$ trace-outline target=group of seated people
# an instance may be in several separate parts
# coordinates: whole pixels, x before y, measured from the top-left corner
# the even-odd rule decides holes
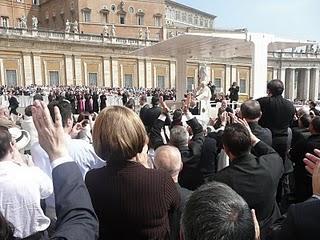
[[[30,134],[11,120],[7,108],[0,107],[0,239],[66,239],[179,239],[190,240],[203,239],[248,240],[317,239],[317,222],[320,204],[320,150],[320,117],[310,115],[310,110],[305,108],[296,112],[292,104],[282,97],[283,85],[280,80],[273,80],[268,85],[268,97],[244,102],[238,110],[229,109],[227,103],[222,103],[217,119],[211,119],[212,127],[198,119],[190,112],[191,96],[187,96],[181,109],[171,112],[162,96],[154,96],[150,107],[144,95],[140,99],[140,114],[125,106],[110,106],[103,109],[98,116],[89,117],[91,141],[77,138],[84,127],[85,115],[75,123],[71,103],[65,100],[53,101],[48,105],[37,99],[27,113],[32,120],[28,127],[33,129],[37,139],[30,147],[30,152],[24,150],[31,139]],[[294,176],[294,203],[287,209],[280,208],[287,176]],[[222,159],[229,159],[219,166]]]

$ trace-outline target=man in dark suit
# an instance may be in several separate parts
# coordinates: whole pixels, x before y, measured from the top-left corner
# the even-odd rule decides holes
[[[261,141],[249,131],[249,126],[246,127],[238,123],[227,125],[224,131],[222,138],[224,149],[230,160],[230,166],[224,169],[211,177],[208,178],[208,181],[216,181],[224,183],[231,187],[241,196],[245,199],[251,209],[255,208],[261,229],[261,235],[262,239],[265,239],[268,228],[280,215],[280,213],[276,201],[276,195],[278,183],[283,173],[283,165],[280,156],[269,146],[262,141]],[[252,145],[256,156],[255,156],[250,153]]]
[[[284,88],[283,83],[279,80],[273,80],[268,83],[267,87],[268,93],[268,97],[264,97],[257,100],[260,103],[262,114],[261,118],[259,122],[261,126],[270,129],[272,133],[273,141],[273,148],[277,151],[284,161],[285,161],[288,148],[288,129],[293,120],[295,109],[293,103],[283,98],[282,95]]]
[[[315,149],[320,149],[320,117],[318,116],[311,121],[309,129],[310,129],[311,136],[305,140],[303,139],[294,146],[290,151],[291,159],[295,164],[294,171],[295,184],[296,198],[296,202],[302,202],[306,200],[311,197],[312,193],[312,179],[310,175],[306,170],[303,160],[307,152],[308,153],[313,153]]]
[[[272,134],[270,130],[270,129],[261,127],[258,122],[262,115],[260,105],[258,101],[252,100],[248,100],[242,104],[240,109],[241,111],[241,117],[247,121],[253,134],[259,139],[265,143],[270,146],[272,146]]]
[[[149,108],[150,108],[147,102],[147,97],[145,95],[141,95],[139,99],[139,103],[141,107],[139,115],[141,119],[145,126],[146,126],[147,121],[146,117],[146,113]]]
[[[272,133],[272,146],[279,154],[281,156],[284,167],[284,175],[279,184],[278,188],[277,197],[277,201],[280,203],[284,198],[282,197],[286,194],[282,191],[285,189],[289,189],[288,182],[288,174],[292,172],[292,163],[288,160],[287,155],[290,145],[291,140],[289,133],[289,128],[293,121],[295,110],[293,103],[283,98],[282,94],[284,90],[284,84],[279,80],[272,80],[267,84],[267,88],[268,96],[261,98],[257,100],[260,104],[262,113],[262,116],[259,123],[262,127],[270,129]]]
[[[305,202],[291,205],[289,209],[286,217],[282,223],[281,228],[277,228],[273,231],[272,240],[315,240],[319,239],[319,232],[320,206],[320,158],[315,156],[311,154],[307,154],[307,160],[305,160],[307,170],[312,177],[313,192],[313,196]],[[319,150],[315,152],[319,157]]]
[[[191,140],[189,140],[189,134],[188,130],[184,127],[178,125],[173,127],[170,132],[170,144],[178,148],[181,154],[183,164],[183,168],[179,175],[179,184],[184,187],[190,190],[194,190],[202,184],[204,180],[203,175],[200,170],[200,162],[203,145],[205,137],[204,138],[203,128],[196,118],[189,112],[189,103],[184,106],[183,111],[187,119],[187,123],[190,127],[192,131],[193,136]],[[162,113],[159,117],[155,122],[151,130],[150,135],[150,141],[155,149],[160,146],[164,145],[164,143],[161,134],[161,128],[165,125],[166,114]],[[167,113],[169,109],[163,106],[163,111]]]
[[[19,106],[19,103],[16,97],[11,93],[10,92],[9,99],[9,104],[10,114],[18,115],[19,113],[18,114],[17,110]]]
[[[312,111],[313,112],[315,116],[319,116],[320,115],[320,111],[317,109],[316,108],[317,104],[313,101],[312,100],[309,104],[310,109],[310,113]]]
[[[299,142],[307,139],[311,134],[309,130],[309,126],[311,121],[311,118],[309,114],[305,114],[301,116],[300,116],[298,120],[298,126],[293,128],[292,129],[292,139],[291,146],[293,147]]]
[[[179,193],[181,202],[180,203],[180,208],[178,209],[172,214],[170,224],[171,231],[170,238],[174,240],[179,239],[180,229],[180,221],[182,213],[187,202],[189,198],[192,193],[193,192],[189,190],[180,186],[178,182],[178,176],[181,170],[183,165],[182,163],[180,151],[176,147],[165,145],[160,147],[155,151],[154,164],[156,169],[163,170],[170,174],[176,186]]]

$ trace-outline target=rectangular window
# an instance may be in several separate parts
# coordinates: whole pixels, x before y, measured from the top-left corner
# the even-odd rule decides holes
[[[144,16],[138,16],[137,19],[137,24],[140,25],[144,25]],[[123,22],[122,24],[124,24]]]
[[[216,88],[216,92],[221,92],[222,88],[222,82],[221,78],[215,78],[214,80],[214,84]]]
[[[39,0],[33,0],[32,3],[34,5],[39,5]]]
[[[88,76],[89,74],[88,80],[89,78],[89,86],[97,86],[97,84],[98,74],[96,73],[89,73]]]
[[[132,88],[133,86],[133,75],[131,74],[125,74],[124,79],[124,87],[127,88]]]
[[[91,22],[91,12],[87,11],[84,11],[83,14],[83,18],[84,22]]]
[[[194,88],[194,78],[192,77],[187,77],[187,91],[189,92],[193,90]]]
[[[0,20],[2,20],[0,22],[1,26],[5,28],[9,27],[9,17],[3,16],[2,15]]]
[[[156,16],[155,19],[155,26],[157,27],[161,27],[161,17]]]
[[[164,89],[165,87],[165,77],[163,76],[157,76],[157,87],[161,89]]]
[[[180,11],[176,11],[176,20],[180,21],[181,15]]]
[[[6,70],[6,83],[8,87],[16,87],[17,85],[17,75],[16,70]]]
[[[187,18],[186,13],[182,13],[182,20],[183,22],[187,22]]]
[[[124,15],[120,15],[120,16],[119,20],[120,24],[125,24],[125,16]]]
[[[245,94],[247,93],[247,85],[246,87],[247,80],[245,79],[240,79],[240,83],[239,90],[240,93]]]
[[[49,85],[52,86],[59,86],[59,72],[57,71],[49,71]]]

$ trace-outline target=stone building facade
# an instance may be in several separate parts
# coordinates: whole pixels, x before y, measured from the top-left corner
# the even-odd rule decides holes
[[[0,85],[19,86],[27,86],[31,84],[44,85],[87,85],[113,87],[121,87],[174,88],[176,81],[176,64],[174,59],[153,59],[136,57],[128,54],[136,49],[147,46],[188,31],[199,31],[210,32],[215,31],[214,26],[215,16],[208,14],[173,1],[165,0],[161,1],[151,0],[112,1],[56,0],[50,0],[37,2],[36,0],[6,1],[0,0],[0,17],[9,17],[7,26],[2,22],[0,28]],[[318,99],[319,87],[320,51],[270,53],[268,63],[268,79],[279,78],[286,84],[286,97],[292,99]],[[190,90],[196,88],[198,83],[197,78],[200,66],[206,66],[209,79],[216,85],[217,91],[226,93],[233,82],[237,82],[240,87],[240,95],[243,100],[252,96],[252,79],[251,58],[233,58],[225,60],[217,59],[191,61],[187,63],[187,70],[186,89]],[[71,23],[78,22],[79,34],[65,31],[65,23],[67,19]],[[19,16],[26,16],[29,29],[19,29]],[[39,29],[30,29],[32,16],[36,16],[39,21]],[[108,26],[109,33],[113,24],[115,28],[115,35],[104,34],[104,26]],[[122,25],[121,16],[126,16]]]

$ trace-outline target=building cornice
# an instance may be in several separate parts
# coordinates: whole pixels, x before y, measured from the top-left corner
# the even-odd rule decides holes
[[[195,8],[193,8],[189,6],[183,4],[170,0],[165,0],[165,4],[170,5],[177,6],[175,7],[183,8],[183,9],[199,13],[200,14],[208,17],[211,18],[215,19],[217,16],[208,13]]]

